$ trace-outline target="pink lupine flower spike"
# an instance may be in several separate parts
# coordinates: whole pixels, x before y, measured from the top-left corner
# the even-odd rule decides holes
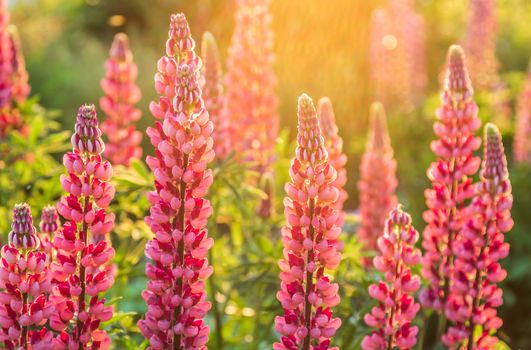
[[[412,349],[415,345],[417,340],[418,327],[411,324],[420,308],[419,304],[415,302],[414,296],[420,286],[420,277],[410,270],[421,261],[421,254],[419,249],[415,248],[415,244],[418,240],[419,235],[412,225],[410,216],[399,205],[390,212],[384,228],[383,234],[378,240],[379,255],[374,258],[374,265],[376,269],[383,273],[385,281],[369,286],[369,293],[371,297],[378,301],[378,305],[372,308],[371,312],[366,314],[364,318],[367,325],[377,329],[372,334],[365,337],[362,342],[362,350]]]
[[[155,235],[146,245],[145,254],[151,261],[145,266],[148,280],[147,289],[141,294],[147,305],[146,317],[138,322],[141,332],[150,341],[149,349],[206,350],[209,328],[203,319],[210,308],[210,303],[206,300],[205,281],[212,273],[212,267],[208,265],[207,254],[214,241],[208,235],[205,223],[213,210],[205,196],[212,182],[212,171],[206,167],[214,158],[212,137],[213,127],[203,101],[200,85],[201,60],[194,52],[195,43],[191,36],[187,20],[183,14],[171,15],[169,35],[166,47],[166,54],[158,62],[158,72],[155,77],[155,87],[160,96],[158,102],[152,102],[150,108],[154,116],[162,121],[146,131],[155,149],[155,157],[148,157],[147,162],[155,175],[155,191],[148,192],[148,199],[151,204],[150,215],[144,219]]]
[[[101,156],[105,147],[102,140],[94,105],[84,105],[79,108],[76,120],[75,131],[71,139],[73,151],[66,153],[63,159],[67,174],[61,176],[61,184],[68,195],[63,196],[57,206],[57,211],[66,221],[65,225],[54,234],[53,246],[56,251],[56,257],[51,267],[54,278],[57,282],[53,289],[52,297],[57,309],[50,322],[51,328],[60,333],[55,340],[57,348],[94,349],[109,349],[110,339],[104,330],[99,329],[100,323],[107,321],[112,317],[112,306],[105,306],[105,299],[100,295],[108,290],[114,282],[112,276],[108,275],[106,267],[115,255],[114,249],[109,246],[105,237],[111,230],[114,224],[114,214],[105,212],[116,192],[109,182],[112,175],[112,168],[109,162],[103,160]]]
[[[283,259],[279,261],[281,288],[277,295],[285,314],[275,318],[275,329],[280,335],[280,342],[274,344],[274,350],[314,350],[339,349],[336,347],[330,347],[331,339],[341,324],[340,318],[333,318],[331,308],[339,304],[338,284],[331,282],[331,277],[325,274],[325,269],[334,270],[340,263],[342,245],[339,240],[341,216],[335,205],[340,191],[333,185],[338,173],[329,162],[314,105],[310,97],[304,94],[298,100],[298,144],[295,156],[292,160],[289,172],[291,180],[285,187],[287,195],[284,201],[285,206],[286,224],[282,229]]]
[[[370,130],[365,151],[362,157],[360,168],[360,179],[358,186],[360,197],[360,208],[361,226],[359,232],[359,238],[366,251],[377,251],[377,240],[383,231],[384,225],[389,212],[396,206],[397,201],[395,191],[397,186],[396,169],[396,162],[394,158],[387,127],[385,112],[381,103],[372,103],[371,110]],[[370,265],[370,259],[365,259],[365,265]]]
[[[448,298],[455,257],[453,243],[458,242],[466,220],[465,202],[473,196],[474,192],[471,178],[478,170],[481,161],[472,154],[480,147],[481,139],[473,135],[480,126],[480,121],[477,115],[478,109],[473,99],[473,92],[465,62],[465,57],[461,47],[454,45],[449,48],[447,72],[441,97],[442,104],[436,111],[438,120],[434,125],[434,131],[438,138],[430,144],[438,160],[430,165],[427,174],[432,183],[432,188],[425,191],[426,202],[428,210],[422,215],[427,224],[424,230],[422,244],[425,250],[422,273],[424,278],[429,281],[428,286],[419,294],[423,307],[432,308],[442,315]],[[441,319],[440,327],[444,326],[445,319]]]
[[[105,64],[106,76],[101,82],[101,87],[105,94],[100,100],[100,106],[108,118],[101,124],[101,129],[108,140],[104,154],[113,165],[129,165],[131,160],[141,158],[142,150],[140,146],[142,135],[139,131],[135,129],[134,123],[140,119],[141,111],[133,106],[141,99],[140,88],[134,83],[137,76],[137,67],[134,62],[127,35],[123,33],[117,33],[114,38],[110,51],[110,55]]]
[[[489,124],[485,125],[484,147],[484,158],[479,182],[475,188],[475,195],[470,208],[471,213],[462,231],[462,239],[453,247],[456,258],[450,293],[445,313],[452,323],[442,341],[450,348],[469,349],[494,349],[498,341],[495,332],[502,324],[502,320],[497,315],[496,308],[503,304],[502,289],[497,285],[506,278],[507,273],[500,265],[500,260],[509,254],[509,244],[504,242],[504,236],[513,226],[510,212],[512,204],[511,184],[508,177],[507,164],[500,132],[495,125]]]
[[[53,304],[49,303],[47,296],[51,289],[51,277],[48,267],[49,258],[43,250],[37,235],[37,231],[33,224],[30,206],[24,203],[15,205],[13,212],[13,219],[7,243],[1,250],[0,271],[0,341],[6,349],[43,349],[52,348],[52,333],[44,327],[55,309]]]

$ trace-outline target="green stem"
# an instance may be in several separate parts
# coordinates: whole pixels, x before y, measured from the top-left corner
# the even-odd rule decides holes
[[[212,274],[208,280],[210,292],[212,303],[212,307],[214,315],[215,330],[215,334],[217,346],[217,350],[222,350],[223,348],[222,324],[221,315],[219,309],[219,304],[217,300],[216,301],[217,287],[214,278],[216,274]],[[208,254],[210,263],[210,265],[214,266],[213,260],[213,256],[212,249],[210,249]]]

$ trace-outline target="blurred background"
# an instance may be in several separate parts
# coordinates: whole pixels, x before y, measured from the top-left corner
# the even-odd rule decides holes
[[[154,123],[147,106],[155,97],[153,82],[157,60],[163,53],[170,13],[184,12],[188,18],[193,36],[198,44],[204,31],[211,31],[217,39],[223,63],[234,27],[234,0],[10,0],[11,20],[19,29],[33,95],[38,95],[41,106],[60,112],[58,119],[61,130],[72,130],[78,106],[83,103],[97,103],[102,94],[99,81],[104,75],[104,64],[114,33],[127,32],[139,71],[138,84],[142,90],[142,100],[138,106],[144,114],[137,127],[141,130]],[[292,141],[296,130],[296,98],[304,91],[314,98],[329,96],[333,102],[340,134],[343,138],[348,159],[347,210],[355,210],[358,205],[357,183],[359,162],[366,140],[369,107],[374,98],[374,88],[370,80],[369,49],[369,30],[372,10],[385,2],[373,0],[273,0],[271,6],[275,39],[277,90],[280,101],[281,126]],[[468,1],[454,0],[417,0],[414,5],[427,22],[426,42],[428,85],[423,97],[412,110],[405,112],[388,106],[390,134],[398,163],[399,199],[413,215],[416,227],[421,231],[423,224],[421,213],[425,209],[423,191],[429,185],[425,172],[433,158],[428,144],[434,137],[431,130],[440,87],[439,74],[444,66],[448,45],[463,42],[468,13]],[[531,327],[531,258],[526,253],[531,247],[531,184],[529,166],[511,167],[515,201],[513,215],[517,226],[507,236],[512,245],[511,257],[504,262],[510,274],[505,284],[505,303],[501,312],[505,321],[501,336],[512,348],[530,349]],[[500,63],[499,73],[506,87],[507,116],[501,118],[488,101],[492,98],[489,91],[476,91],[482,121],[499,121],[510,158],[517,98],[522,89],[531,52],[531,2],[524,0],[497,0],[498,30],[496,40],[496,55]],[[253,323],[255,313],[242,307],[237,313],[221,296],[219,300],[224,306],[224,334],[235,349],[262,348],[248,333],[239,317]],[[137,295],[145,285],[145,279],[132,279],[130,294]],[[131,299],[131,305],[122,304],[125,311],[139,310],[138,299]],[[360,323],[359,314],[350,313],[347,323],[356,327]],[[350,307],[361,307],[355,293],[351,293]],[[144,137],[144,155],[153,152],[148,140]],[[261,338],[265,344],[276,337],[272,331]],[[264,288],[277,286],[274,270],[272,279]],[[346,335],[342,332],[340,343],[347,344]],[[278,307],[274,300],[268,305],[274,310]],[[344,345],[344,349],[357,348]]]

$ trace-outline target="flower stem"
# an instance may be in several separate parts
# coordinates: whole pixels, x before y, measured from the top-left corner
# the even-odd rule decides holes
[[[208,280],[211,298],[214,317],[215,329],[216,342],[218,350],[222,350],[223,348],[222,324],[221,315],[219,311],[219,305],[216,299],[217,290],[214,278],[215,276],[213,273]],[[209,260],[211,265],[214,266],[213,259],[213,255],[212,250],[209,250]]]
[[[310,338],[311,316],[312,306],[309,300],[309,294],[311,293],[313,286],[313,272],[309,272],[307,268],[306,279],[305,302],[304,308],[305,316],[304,314],[307,332],[307,333],[303,343],[303,350],[310,350]],[[309,216],[310,220],[309,231],[310,237],[313,245],[314,235],[314,228],[312,224],[314,212],[315,204],[315,199],[311,198],[309,204]],[[306,266],[307,267],[309,262],[313,260],[313,253],[314,255],[313,248],[308,251]]]
[[[86,270],[81,262],[84,256],[87,247],[88,241],[88,226],[84,218],[85,214],[88,212],[89,204],[89,199],[84,197],[83,221],[82,228],[80,235],[80,239],[83,240],[84,245],[80,255],[79,265],[80,267],[80,282],[81,292],[78,298],[78,308],[77,331],[77,335],[78,345],[79,349],[85,349],[81,341],[81,335],[83,326],[83,322],[79,318],[79,314],[84,311],[85,307],[86,278]]]
[[[177,249],[179,256],[179,263],[182,269],[184,266],[184,242],[185,220],[185,208],[184,208],[186,196],[186,184],[181,177],[180,183],[180,187],[179,191],[181,204],[179,208],[178,215],[179,230],[181,231],[182,236],[178,243]],[[181,298],[181,302],[174,312],[174,317],[172,327],[172,332],[174,332],[173,341],[173,349],[176,350],[182,349],[181,344],[181,334],[175,334],[173,327],[179,320],[182,310],[182,300],[184,276],[184,268],[181,277],[177,281],[177,293]],[[183,173],[186,171],[188,163],[188,155],[184,155],[183,162]]]

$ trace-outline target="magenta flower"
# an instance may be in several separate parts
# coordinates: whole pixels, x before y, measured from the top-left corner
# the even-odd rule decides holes
[[[274,350],[316,350],[339,349],[330,345],[331,339],[341,324],[340,318],[333,318],[331,308],[339,304],[338,284],[331,282],[331,277],[325,274],[325,269],[330,270],[336,269],[340,262],[342,245],[339,239],[341,229],[339,225],[341,218],[340,212],[334,208],[340,191],[333,185],[338,173],[329,162],[313,101],[304,93],[298,99],[298,144],[295,156],[292,160],[289,172],[291,179],[285,186],[287,196],[284,201],[287,222],[282,231],[282,238],[284,259],[279,260],[281,288],[277,295],[285,314],[275,318],[275,329],[281,335],[280,342],[274,344]]]
[[[214,143],[214,149],[217,159],[224,160],[231,151],[231,138],[230,123],[229,119],[222,117],[221,112],[224,96],[223,92],[221,64],[217,44],[214,37],[211,33],[207,32],[202,36],[202,57],[204,65],[202,71],[203,78],[202,89],[205,107],[209,114],[210,119],[214,125],[214,131],[212,135]]]
[[[158,62],[159,71],[155,77],[156,90],[161,95],[158,102],[152,102],[150,106],[154,116],[163,120],[147,130],[155,150],[155,157],[148,157],[147,162],[155,175],[155,190],[147,194],[151,204],[150,215],[144,219],[154,232],[154,237],[146,245],[145,254],[152,261],[145,266],[148,280],[147,289],[141,294],[148,306],[145,318],[137,323],[141,331],[149,341],[151,349],[205,349],[208,340],[209,328],[203,319],[210,308],[210,303],[206,300],[205,281],[212,273],[212,267],[208,265],[207,254],[214,241],[207,235],[206,222],[212,211],[209,201],[204,198],[212,182],[212,171],[206,167],[214,158],[212,135],[213,127],[201,96],[200,79],[201,61],[194,52],[194,44],[187,21],[183,14],[171,15],[169,35],[166,47],[166,54]]]
[[[502,289],[496,285],[505,279],[507,273],[498,262],[509,254],[509,244],[504,242],[504,234],[512,228],[513,224],[510,212],[512,204],[511,184],[508,177],[507,164],[500,132],[494,124],[486,124],[485,129],[483,166],[480,175],[480,182],[476,185],[474,198],[471,204],[469,218],[462,231],[461,239],[453,246],[456,259],[446,310],[446,314],[452,324],[443,338],[443,342],[451,348],[474,349],[493,349],[499,340],[493,335],[503,322],[496,314],[496,308],[503,304]],[[478,326],[482,332],[477,332]]]
[[[518,163],[531,165],[531,66],[530,66],[525,84],[518,100],[518,104],[516,128],[514,140],[513,151],[515,161]]]
[[[13,212],[13,220],[8,238],[8,243],[2,247],[0,263],[0,340],[7,349],[42,349],[51,348],[53,334],[43,327],[54,311],[54,305],[49,303],[46,296],[51,289],[51,276],[48,269],[48,256],[43,252],[34,226],[30,206],[24,203],[15,205]]]
[[[480,164],[479,158],[473,156],[474,151],[478,149],[481,142],[480,138],[473,135],[480,126],[480,121],[477,116],[477,106],[473,99],[473,92],[465,63],[465,57],[461,47],[454,45],[449,48],[446,77],[441,98],[442,102],[436,113],[438,120],[434,125],[434,132],[439,138],[431,143],[431,148],[438,159],[429,168],[427,174],[432,183],[432,188],[425,191],[426,203],[429,209],[422,215],[427,224],[423,234],[423,243],[424,251],[422,276],[428,280],[428,286],[420,295],[422,306],[432,308],[439,312],[444,309],[450,290],[450,276],[452,276],[455,257],[453,243],[460,240],[460,234],[466,221],[465,201],[473,196],[474,192],[471,176],[476,173]]]
[[[236,154],[246,161],[250,162],[252,169],[257,171],[262,177],[257,185],[270,197],[261,203],[257,211],[260,216],[269,217],[272,211],[273,183],[274,176],[272,166],[275,156],[275,147],[279,132],[278,99],[275,93],[276,78],[273,69],[274,58],[273,47],[273,33],[271,27],[272,16],[269,7],[272,0],[237,0],[236,24],[228,54],[225,81],[226,90],[224,104],[221,117],[234,126],[231,130],[231,144]]]
[[[128,165],[132,159],[139,159],[143,153],[140,144],[143,135],[135,128],[133,123],[139,120],[141,116],[141,111],[133,106],[141,99],[140,89],[135,83],[137,75],[137,67],[133,60],[133,56],[130,49],[127,35],[123,33],[117,33],[114,38],[110,51],[110,55],[105,64],[106,76],[101,82],[101,87],[105,94],[100,100],[100,106],[108,118],[101,124],[101,129],[108,139],[104,155],[114,164]]]
[[[496,55],[497,17],[496,16],[496,0],[471,0],[469,7],[469,15],[466,34],[464,42],[464,46],[467,57],[470,74],[471,79],[475,88],[479,90],[490,90],[496,87],[501,81],[498,75],[498,70],[499,64]]]
[[[374,258],[374,265],[376,269],[383,273],[385,281],[369,286],[369,293],[371,297],[378,301],[378,305],[372,308],[371,312],[366,314],[364,318],[366,324],[376,330],[364,338],[361,345],[364,350],[410,349],[415,346],[417,339],[418,327],[410,325],[421,306],[414,301],[414,296],[420,286],[420,277],[410,270],[421,261],[421,253],[419,249],[415,248],[415,244],[418,240],[419,234],[411,224],[411,218],[399,205],[390,212],[384,228],[383,235],[378,238],[378,246],[380,254]]]
[[[328,97],[324,97],[319,100],[318,107],[320,126],[325,142],[325,147],[327,151],[330,164],[333,166],[337,173],[337,177],[333,184],[339,191],[339,196],[334,205],[337,210],[341,212],[343,211],[343,205],[349,194],[343,189],[347,181],[347,174],[346,169],[347,157],[343,150],[343,140],[339,135],[334,112],[331,101]]]
[[[63,161],[68,173],[61,176],[61,184],[68,195],[62,197],[57,206],[57,211],[66,221],[65,225],[55,233],[53,242],[57,255],[51,267],[54,279],[58,282],[54,285],[52,299],[56,306],[56,311],[50,320],[50,327],[61,334],[55,339],[56,346],[79,349],[109,349],[110,339],[104,330],[99,329],[99,324],[112,318],[112,306],[105,306],[105,299],[99,296],[109,289],[114,281],[106,271],[107,266],[114,256],[114,250],[103,237],[111,231],[114,224],[114,214],[105,212],[116,192],[109,182],[112,175],[112,168],[109,162],[102,159],[101,155],[105,147],[102,140],[94,105],[84,105],[79,108],[75,126],[75,132],[72,138],[73,151],[65,154]]]
[[[427,82],[426,68],[425,29],[425,20],[415,11],[413,2],[409,0],[391,0],[388,5],[376,8],[372,14],[370,29],[370,71],[376,94],[376,98],[387,106],[397,105],[406,110],[410,109],[414,101],[422,96]]]
[[[390,211],[396,206],[397,200],[395,194],[395,190],[397,186],[396,171],[396,162],[393,157],[393,150],[391,146],[387,126],[385,112],[381,103],[373,103],[371,107],[371,121],[370,130],[365,152],[362,157],[360,168],[360,179],[358,186],[360,197],[360,206],[361,226],[358,234],[365,250],[377,250],[377,240],[383,231],[386,219]],[[370,266],[370,261],[366,260],[365,264]]]

